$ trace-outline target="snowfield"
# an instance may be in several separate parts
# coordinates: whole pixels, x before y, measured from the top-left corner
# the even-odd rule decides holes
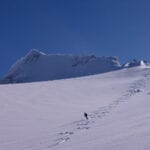
[[[143,66],[139,66],[101,74],[84,77],[58,80],[41,82],[18,84],[12,84],[0,85],[0,150],[146,150],[150,149],[150,72],[150,68]],[[84,111],[89,114],[89,120],[86,120],[83,115]]]

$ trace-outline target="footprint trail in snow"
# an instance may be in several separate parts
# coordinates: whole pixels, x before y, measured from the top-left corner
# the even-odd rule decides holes
[[[128,99],[132,96],[133,96],[138,93],[143,91],[145,87],[145,84],[148,78],[146,79],[144,79],[138,80],[133,83],[129,86],[129,88],[125,94],[119,98],[115,100],[107,106],[98,108],[98,109],[94,111],[89,114],[89,120],[83,119],[76,121],[73,122],[60,128],[60,132],[59,132],[55,135],[51,136],[50,138],[46,140],[42,143],[41,144],[49,149],[53,148],[54,147],[64,143],[71,139],[71,138],[73,135],[78,133],[82,131],[86,131],[90,129],[91,128],[93,123],[94,123],[99,119],[103,118],[104,117],[110,113],[111,113],[111,111],[117,107],[122,103],[128,101]],[[50,143],[49,144],[49,145],[46,144]],[[49,139],[49,143],[48,141]]]

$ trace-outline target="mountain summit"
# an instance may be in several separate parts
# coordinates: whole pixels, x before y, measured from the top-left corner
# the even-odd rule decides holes
[[[12,66],[6,75],[3,80],[4,83],[20,83],[27,82],[42,81],[60,79],[90,75],[116,70],[121,68],[121,66],[117,58],[115,57],[97,57],[93,55],[87,56],[77,56],[71,55],[51,54],[46,54],[37,50],[33,49],[26,55],[20,59],[13,65]]]

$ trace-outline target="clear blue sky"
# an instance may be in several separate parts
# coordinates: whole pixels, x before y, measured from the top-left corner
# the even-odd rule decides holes
[[[47,53],[54,53],[85,54],[94,54],[100,56],[118,56],[121,61],[124,62],[134,58],[142,59],[141,58],[149,60],[150,48],[150,0],[0,0],[0,76],[7,72],[8,68],[19,58],[27,53],[31,49],[35,48]]]

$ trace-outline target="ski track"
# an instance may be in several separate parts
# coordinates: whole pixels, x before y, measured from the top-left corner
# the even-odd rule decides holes
[[[43,139],[40,143],[35,145],[29,146],[23,149],[24,150],[33,150],[33,148],[37,150],[47,150],[57,146],[66,142],[71,139],[72,136],[82,131],[88,131],[97,120],[97,119],[101,119],[107,115],[111,113],[112,109],[113,110],[124,102],[126,102],[128,101],[130,97],[134,96],[134,95],[144,91],[145,85],[148,79],[149,81],[150,79],[149,77],[145,77],[144,79],[137,80],[131,84],[125,94],[115,100],[107,106],[98,108],[98,109],[92,112],[87,116],[89,116],[89,120],[83,119],[78,120],[71,123],[67,125],[64,125],[60,127],[60,132],[59,132],[52,136],[47,139],[48,138]],[[150,94],[150,91],[149,93],[146,94]]]

